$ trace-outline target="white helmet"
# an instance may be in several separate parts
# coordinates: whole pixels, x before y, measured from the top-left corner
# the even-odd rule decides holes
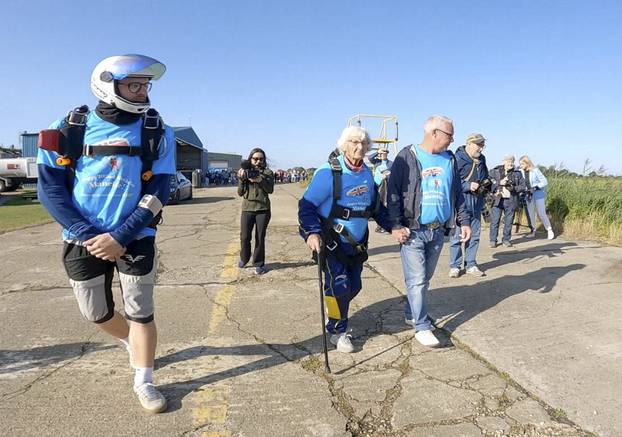
[[[158,80],[164,73],[166,69],[165,65],[154,59],[146,56],[134,54],[109,57],[99,62],[93,71],[91,77],[91,89],[94,95],[99,99],[124,111],[132,113],[144,113],[150,106],[150,102],[148,98],[146,102],[133,102],[122,97],[118,94],[117,85],[117,81],[121,80],[127,77],[145,77],[151,80]]]

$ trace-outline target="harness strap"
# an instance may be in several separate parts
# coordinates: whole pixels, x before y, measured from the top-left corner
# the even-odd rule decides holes
[[[149,108],[146,112],[143,118],[143,126],[141,131],[142,163],[142,172],[141,179],[146,182],[152,178],[152,171],[153,161],[157,160],[159,156],[159,145],[164,132],[162,120],[157,111],[153,108]]]
[[[333,206],[335,205],[337,200],[341,197],[341,178],[343,171],[342,167],[339,161],[336,157],[329,158],[329,163],[331,168],[333,179]]]
[[[333,203],[329,216],[331,218],[335,218],[344,220],[348,220],[351,218],[371,218],[376,207],[371,205],[364,210],[353,210],[350,208],[345,207],[336,203]]]
[[[143,152],[142,147],[126,146],[102,146],[84,145],[82,154],[85,156],[101,156],[120,155],[137,156],[141,156]]]

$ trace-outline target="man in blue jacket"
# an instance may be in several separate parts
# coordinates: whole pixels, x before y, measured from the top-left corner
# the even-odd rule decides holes
[[[387,183],[390,172],[392,161],[388,159],[389,150],[386,148],[379,148],[377,154],[377,160],[379,160],[378,164],[375,165],[373,170],[374,176],[374,180],[378,188],[378,192],[381,203],[386,207],[387,197]],[[387,232],[378,224],[374,232],[381,233],[385,233]]]
[[[440,343],[433,333],[433,326],[427,312],[427,291],[436,267],[446,233],[455,232],[459,229],[460,241],[468,241],[471,235],[470,222],[471,216],[465,205],[458,169],[454,155],[447,150],[453,139],[454,131],[453,122],[445,116],[436,115],[429,117],[424,126],[424,137],[421,144],[407,146],[400,151],[393,163],[388,186],[388,212],[393,236],[400,244],[400,251],[408,300],[405,307],[405,321],[416,330],[415,339],[424,346],[437,347]]]
[[[324,277],[324,297],[329,319],[326,326],[327,331],[332,334],[330,340],[339,352],[350,353],[354,350],[348,330],[348,313],[350,303],[362,288],[361,275],[364,262],[367,258],[368,219],[373,216],[384,228],[390,228],[382,207],[377,205],[377,192],[372,173],[363,161],[370,144],[369,134],[361,127],[353,126],[345,129],[338,140],[338,156],[333,157],[315,171],[311,182],[300,201],[298,215],[301,233],[310,249],[319,255],[319,260],[322,264]]]
[[[91,79],[91,91],[100,100],[94,112],[84,106],[71,112],[68,117],[52,124],[51,129],[42,132],[38,157],[39,182],[38,189],[39,198],[53,218],[62,226],[63,262],[82,315],[101,329],[119,340],[130,352],[130,363],[135,370],[134,389],[143,408],[154,414],[166,410],[166,400],[153,384],[153,373],[156,339],[153,292],[156,273],[156,254],[155,241],[156,227],[170,192],[170,178],[175,172],[175,139],[171,128],[164,125],[156,111],[150,107],[148,92],[153,82],[165,73],[165,65],[142,54],[107,57],[95,67]],[[116,311],[112,295],[112,282],[115,269],[118,271],[123,298],[124,318]]]
[[[486,193],[490,190],[491,182],[489,178],[485,157],[482,152],[485,147],[485,138],[480,133],[474,133],[467,137],[464,145],[457,149],[455,155],[462,186],[462,190],[465,200],[466,207],[472,215],[471,222],[471,237],[464,245],[464,261],[466,265],[466,273],[479,278],[485,274],[477,267],[476,256],[480,241],[481,217]],[[463,264],[462,243],[461,245],[459,233],[455,233],[450,239],[449,260],[449,278],[459,278]]]

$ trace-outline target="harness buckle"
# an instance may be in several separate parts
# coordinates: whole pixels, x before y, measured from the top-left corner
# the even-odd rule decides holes
[[[324,247],[330,251],[334,251],[337,247],[338,245],[337,241],[333,240],[331,244],[328,244]]]
[[[345,226],[343,224],[339,223],[336,223],[333,228],[336,233],[341,234],[343,231]]]
[[[341,218],[345,220],[349,220],[351,214],[351,210],[346,208],[343,208],[342,211],[342,216]]]
[[[151,130],[156,129],[159,127],[160,123],[160,117],[158,113],[155,109],[151,108],[145,113],[144,117],[144,121],[143,125],[145,129],[149,129]]]
[[[85,105],[80,107],[76,108],[68,113],[67,120],[67,124],[75,126],[85,126],[88,113],[88,107]]]
[[[84,145],[83,146],[83,155],[86,156],[91,156],[93,149],[92,150],[92,145],[88,145],[86,144]]]

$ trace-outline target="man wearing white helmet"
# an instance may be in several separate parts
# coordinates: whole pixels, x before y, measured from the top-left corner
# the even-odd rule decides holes
[[[152,82],[159,79],[165,71],[165,66],[156,60],[143,55],[126,55],[106,58],[95,67],[91,79],[91,91],[100,100],[94,112],[84,106],[77,108],[65,118],[58,120],[40,134],[38,159],[39,181],[38,188],[39,198],[48,211],[63,228],[63,262],[82,315],[125,345],[130,355],[130,363],[135,370],[134,389],[142,406],[150,412],[157,413],[166,410],[166,400],[153,384],[153,372],[156,342],[153,294],[156,269],[155,235],[162,208],[167,202],[170,190],[170,178],[175,172],[175,142],[172,129],[164,124],[156,111],[150,108],[149,92]],[[114,270],[118,271],[123,298],[124,318],[115,310],[111,291]]]

